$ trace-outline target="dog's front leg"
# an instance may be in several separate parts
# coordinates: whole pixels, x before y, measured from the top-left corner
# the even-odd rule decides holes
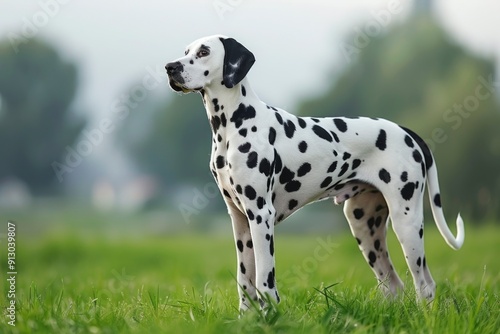
[[[228,208],[232,223],[237,255],[237,278],[239,298],[239,306],[240,312],[246,311],[250,306],[251,304],[248,298],[257,301],[255,270],[255,263],[254,248],[249,223],[246,216],[231,203],[228,203]]]
[[[274,241],[274,212],[264,206],[264,210],[256,211],[247,210],[247,216],[250,226],[254,249],[256,268],[256,283],[257,291],[261,308],[265,308],[267,298],[271,298],[278,302],[280,301],[276,285],[275,272]]]

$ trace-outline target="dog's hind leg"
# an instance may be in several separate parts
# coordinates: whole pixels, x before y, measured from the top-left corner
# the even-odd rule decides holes
[[[421,194],[415,194],[412,198],[405,203],[405,205],[401,205],[401,201],[395,201],[392,203],[388,203],[392,222],[394,230],[403,250],[407,264],[412,275],[418,298],[431,300],[434,298],[436,285],[430,274],[429,269],[426,263],[424,250],[423,227],[423,198]]]
[[[344,206],[344,213],[349,223],[352,232],[365,259],[372,269],[376,277],[379,282],[379,286],[386,295],[396,295],[398,291],[403,289],[403,283],[395,271],[388,253],[386,241],[386,234],[389,211],[385,200],[382,194],[375,188],[370,186],[370,188],[354,197],[347,200]]]

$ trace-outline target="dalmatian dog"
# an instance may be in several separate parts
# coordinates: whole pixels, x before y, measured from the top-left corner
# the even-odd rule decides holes
[[[255,61],[254,54],[234,39],[218,35],[199,39],[188,46],[184,56],[165,65],[170,85],[174,91],[183,93],[196,92],[201,94],[213,134],[210,168],[227,206],[232,223],[237,255],[237,278],[241,312],[252,306],[249,298],[258,301],[264,309],[266,297],[279,302],[275,270],[274,226],[308,203],[330,198],[337,204],[344,203],[344,212],[361,252],[376,276],[380,287],[387,296],[395,295],[404,287],[391,262],[386,243],[386,229],[390,218],[412,276],[418,298],[432,300],[435,295],[435,284],[426,261],[423,243],[423,203],[424,189],[427,184],[434,221],[447,244],[457,251],[464,243],[464,223],[459,213],[456,221],[457,237],[448,228],[442,209],[436,164],[429,148],[419,136],[412,131],[384,119],[335,117],[331,118],[298,117],[262,102],[254,92],[246,76]]]

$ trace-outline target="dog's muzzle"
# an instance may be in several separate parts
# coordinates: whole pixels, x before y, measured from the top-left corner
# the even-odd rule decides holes
[[[169,78],[169,83],[171,87],[174,91],[187,93],[191,91],[185,87],[184,86],[185,81],[181,74],[184,70],[184,67],[181,62],[176,61],[178,62],[174,62],[168,63],[165,67],[166,71]]]

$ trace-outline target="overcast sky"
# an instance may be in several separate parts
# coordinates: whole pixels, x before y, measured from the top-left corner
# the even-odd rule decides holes
[[[340,49],[341,42],[368,28],[369,22],[384,31],[384,24],[377,23],[377,17],[396,24],[408,15],[413,2],[402,0],[356,0],[342,1],[320,0],[298,1],[283,0],[279,1],[247,0],[117,1],[40,0],[34,1],[2,0],[0,6],[0,38],[33,34],[49,41],[62,51],[65,58],[77,62],[80,68],[81,88],[78,104],[99,118],[110,112],[112,103],[137,82],[149,73],[147,69],[163,68],[165,63],[182,55],[185,46],[199,37],[220,33],[236,38],[255,53],[257,61],[250,74],[254,90],[267,102],[293,111],[294,103],[307,94],[320,90],[328,78],[346,67],[350,63]],[[436,0],[434,6],[437,15],[455,38],[478,53],[499,59],[500,51],[500,0]],[[166,82],[155,89],[155,94],[170,94]]]

